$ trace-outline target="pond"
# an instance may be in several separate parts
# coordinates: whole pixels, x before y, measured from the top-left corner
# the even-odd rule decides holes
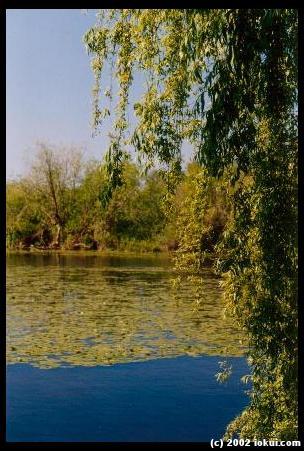
[[[172,264],[167,256],[148,256],[81,254],[49,254],[13,253],[7,255],[7,441],[206,441],[222,436],[226,426],[249,402],[239,377],[249,372],[244,357],[244,338],[231,320],[224,318],[219,281],[208,268],[204,275],[203,294],[198,302],[194,286],[187,281],[175,288],[172,282],[174,275]],[[226,384],[219,384],[215,377],[223,358],[233,365],[233,374]]]

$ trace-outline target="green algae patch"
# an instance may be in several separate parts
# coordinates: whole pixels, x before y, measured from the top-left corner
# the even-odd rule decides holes
[[[183,355],[197,356],[202,354],[236,356],[244,355],[244,348],[242,332],[234,326],[231,321],[223,317],[223,309],[219,280],[206,269],[201,302],[197,305],[195,288],[190,282],[183,282],[175,289],[172,284],[172,269],[169,263],[152,258],[134,257],[108,260],[83,256],[56,260],[54,255],[41,259],[30,256],[14,256],[7,256],[7,364],[25,362],[43,368],[75,365],[96,366]]]

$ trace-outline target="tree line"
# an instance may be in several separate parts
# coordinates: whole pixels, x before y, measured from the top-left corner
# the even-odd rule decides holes
[[[96,160],[85,161],[82,152],[77,149],[56,149],[51,146],[41,144],[31,166],[29,173],[19,179],[7,182],[6,235],[8,248],[28,250],[32,249],[105,250],[153,251],[157,252],[178,249],[189,254],[200,251],[202,261],[211,256],[227,221],[228,207],[225,203],[223,191],[219,197],[220,182],[214,180],[209,186],[209,193],[204,208],[200,201],[204,195],[203,190],[207,181],[207,175],[203,176],[197,164],[191,162],[175,182],[173,190],[163,170],[155,169],[146,172],[139,164],[125,160],[122,172],[123,184],[114,190],[110,200],[105,197],[109,182],[105,165]],[[195,216],[200,209],[200,218]]]

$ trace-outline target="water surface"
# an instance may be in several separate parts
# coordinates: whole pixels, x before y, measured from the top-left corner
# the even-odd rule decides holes
[[[227,383],[219,384],[213,375],[218,369],[218,358],[214,356],[168,358],[108,366],[40,369],[24,364],[9,365],[8,369],[7,382],[8,387],[7,402],[7,441],[84,441],[135,442],[188,441],[205,442],[222,436],[226,426],[245,406],[247,402],[240,376],[248,371],[244,359],[236,358],[229,359],[235,369],[233,375]]]
[[[243,354],[244,345],[239,342],[243,337],[231,321],[224,318],[219,281],[210,271],[206,270],[202,295],[198,304],[193,285],[185,282],[175,290],[172,285],[172,266],[166,257],[119,257],[45,255],[15,254],[7,257],[7,359],[9,363],[26,362],[44,368],[66,365],[82,365],[91,366],[135,361],[170,356],[205,354],[239,356]]]
[[[172,284],[173,272],[171,263],[167,257],[114,255],[13,254],[7,255],[7,441],[206,441],[222,436],[226,426],[244,407],[248,401],[240,377],[249,372],[244,357],[243,336],[231,321],[223,317],[223,308],[219,281],[210,270],[205,270],[203,287],[198,300],[195,286],[186,281],[175,289]],[[219,384],[214,376],[219,370],[218,364],[224,357],[233,364],[234,372],[227,384]]]

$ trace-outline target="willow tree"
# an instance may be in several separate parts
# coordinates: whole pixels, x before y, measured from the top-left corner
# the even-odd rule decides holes
[[[222,246],[222,257],[217,266],[223,275],[227,308],[247,332],[249,343],[248,359],[252,369],[252,386],[250,404],[241,415],[228,426],[226,437],[236,434],[246,438],[295,438],[297,434],[297,11],[292,9],[224,9],[220,10],[190,9],[115,9],[100,11],[96,25],[87,32],[84,39],[92,60],[96,83],[94,90],[94,127],[99,128],[104,117],[114,114],[112,139],[107,155],[109,173],[113,186],[120,183],[121,164],[127,152],[125,145],[128,140],[148,162],[158,161],[167,165],[172,170],[180,167],[182,142],[186,139],[193,143],[197,160],[211,176],[218,177],[228,173],[233,212]],[[135,130],[129,135],[128,111],[133,80],[137,81],[140,71],[144,74],[146,82],[143,96],[133,105],[137,119]],[[118,82],[117,107],[111,110],[105,102],[114,96],[110,89],[102,96],[102,77],[109,69]]]

